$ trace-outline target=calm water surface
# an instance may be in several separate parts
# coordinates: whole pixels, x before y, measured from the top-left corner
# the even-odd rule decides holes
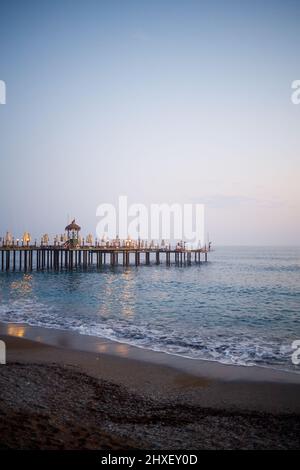
[[[152,266],[105,268],[99,272],[95,269],[85,272],[64,272],[0,273],[0,321],[10,322],[24,322],[31,325],[70,330],[85,334],[104,337],[138,346],[193,358],[208,359],[232,364],[261,365],[284,369],[300,370],[291,363],[291,343],[296,339],[300,339],[300,248],[224,248],[217,248],[209,257],[210,262],[201,266],[179,267]]]

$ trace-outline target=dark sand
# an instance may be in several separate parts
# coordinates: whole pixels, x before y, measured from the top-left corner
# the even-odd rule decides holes
[[[239,373],[220,380],[208,373],[209,364],[203,364],[202,373],[187,373],[167,365],[121,356],[121,344],[119,354],[74,350],[1,334],[0,338],[6,342],[8,364],[0,366],[0,449],[191,449],[300,449],[300,390],[299,377],[292,374],[275,374],[265,371],[266,380],[258,373],[257,380],[253,380],[253,370],[249,375],[252,380],[239,380]],[[222,376],[232,369],[222,365]]]

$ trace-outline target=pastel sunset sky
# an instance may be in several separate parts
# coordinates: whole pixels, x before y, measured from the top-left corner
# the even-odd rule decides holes
[[[115,202],[119,195],[127,195],[130,202],[152,203],[197,202],[206,204],[206,228],[215,244],[256,245],[299,244],[300,224],[300,106],[291,103],[291,82],[300,78],[299,45],[300,1],[203,1],[184,0],[118,1],[70,0],[32,1],[2,0],[0,4],[0,79],[6,82],[8,102],[0,107],[0,230],[2,236],[8,229],[20,238],[25,229],[37,237],[46,232],[53,234],[62,232],[68,217],[75,217],[86,232],[94,232],[97,224],[96,209],[101,202]]]

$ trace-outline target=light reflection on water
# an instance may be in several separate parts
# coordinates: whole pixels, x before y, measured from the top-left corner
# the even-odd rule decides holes
[[[11,290],[15,290],[21,293],[21,294],[25,294],[31,292],[32,290],[32,275],[30,275],[26,273],[27,274],[23,274],[21,279],[20,280],[12,281],[10,286]]]
[[[17,337],[24,337],[26,332],[26,327],[22,326],[14,325],[8,325],[6,332],[7,332],[7,335]]]
[[[121,342],[189,357],[216,360],[228,363],[259,364],[288,368],[293,368],[291,361],[291,342],[300,338],[300,248],[221,248],[210,254],[211,262],[206,265],[186,267],[149,266],[104,268],[99,272],[95,269],[88,271],[61,272],[5,273],[0,273],[0,321],[20,322],[53,328],[74,330],[81,333],[113,339]],[[120,345],[125,356],[127,347]]]

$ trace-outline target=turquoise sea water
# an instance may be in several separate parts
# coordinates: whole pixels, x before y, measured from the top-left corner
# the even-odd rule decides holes
[[[95,267],[86,272],[78,271],[15,273],[0,272],[0,321],[26,323],[32,325],[76,331],[85,334],[104,337],[142,347],[193,358],[213,360],[231,364],[260,365],[300,371],[300,366],[293,366],[291,359],[293,341],[300,338],[300,248],[232,247],[220,247],[210,254],[208,264],[183,267],[157,265],[124,268],[120,266],[113,268],[107,267],[98,272]]]

